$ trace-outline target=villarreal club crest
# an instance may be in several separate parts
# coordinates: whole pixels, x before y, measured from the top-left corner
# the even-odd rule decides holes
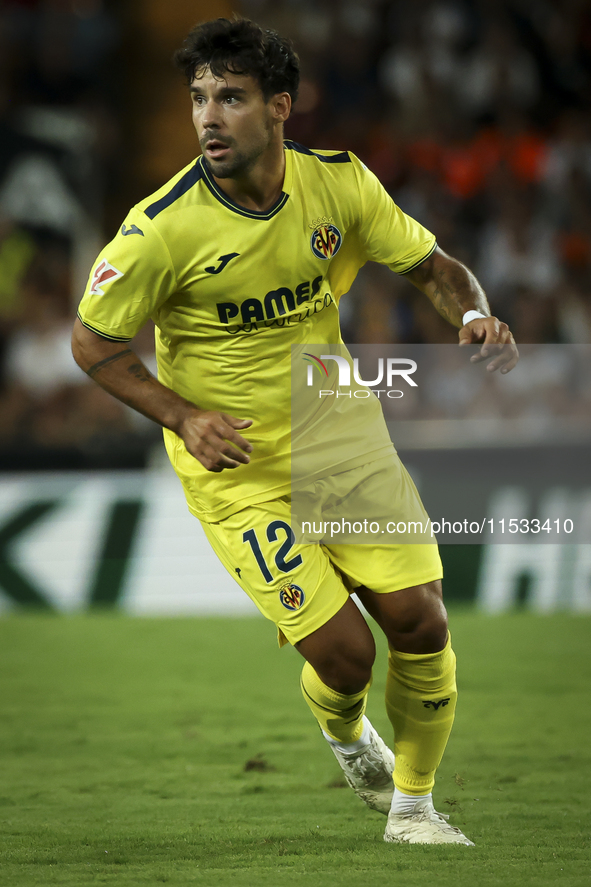
[[[298,585],[291,583],[282,587],[279,594],[280,600],[283,606],[287,609],[293,611],[298,610],[303,606],[305,599],[304,591]]]
[[[342,236],[340,231],[333,223],[331,218],[324,217],[314,221],[310,226],[313,230],[310,243],[312,251],[317,258],[326,260],[332,258],[338,251],[342,243]]]

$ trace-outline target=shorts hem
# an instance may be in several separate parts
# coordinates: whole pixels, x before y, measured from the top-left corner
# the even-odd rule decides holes
[[[443,570],[439,570],[432,573],[428,573],[425,577],[420,577],[417,582],[416,577],[412,577],[412,584],[409,584],[408,581],[404,581],[403,584],[396,584],[396,587],[390,588],[386,591],[380,591],[376,589],[369,589],[378,594],[383,594],[396,592],[404,589],[426,584],[438,580],[443,579]]]
[[[288,643],[294,646],[306,637],[326,624],[332,617],[336,615],[345,604],[349,596],[345,591],[346,596],[343,599],[331,601],[332,606],[327,606],[321,613],[315,612],[314,617],[310,619],[310,624],[304,624],[299,622],[293,625],[293,631],[291,626],[285,626],[280,623],[275,623],[278,631],[278,636],[279,646],[281,647]],[[288,631],[284,630],[288,627]]]

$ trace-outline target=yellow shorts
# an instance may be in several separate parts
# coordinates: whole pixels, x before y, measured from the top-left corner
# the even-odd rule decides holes
[[[428,544],[334,544],[325,539],[319,544],[304,544],[296,542],[292,526],[291,498],[286,496],[272,501],[251,505],[217,523],[201,523],[215,552],[228,571],[239,583],[265,617],[274,622],[278,629],[280,646],[287,641],[295,644],[323,625],[342,608],[352,590],[362,585],[378,593],[387,593],[437,580],[442,577],[442,567],[436,543]]]

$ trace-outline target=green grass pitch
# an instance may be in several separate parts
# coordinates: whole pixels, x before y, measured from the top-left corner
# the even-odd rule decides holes
[[[261,619],[136,619],[106,614],[70,617],[14,616],[0,620],[0,884],[15,887],[34,885],[160,885],[367,887],[382,885],[457,887],[591,884],[590,838],[591,686],[591,618],[517,614],[492,618],[465,610],[452,611],[452,632],[459,663],[460,703],[454,731],[436,782],[435,801],[477,843],[475,848],[386,845],[381,839],[385,818],[366,809],[341,782],[338,767],[299,695],[300,656],[292,649],[277,650],[272,626]],[[368,713],[385,738],[391,739],[383,705],[384,647],[381,643]]]

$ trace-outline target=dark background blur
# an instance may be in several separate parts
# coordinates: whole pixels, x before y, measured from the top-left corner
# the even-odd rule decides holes
[[[591,343],[591,4],[585,0],[362,0],[244,0],[240,3],[145,0],[3,0],[0,11],[0,470],[143,466],[160,439],[160,430],[101,391],[76,368],[69,351],[70,328],[91,264],[102,245],[113,236],[131,204],[159,187],[196,155],[187,91],[169,59],[189,28],[198,21],[237,11],[292,38],[302,60],[303,85],[287,135],[314,148],[353,150],[375,172],[400,206],[435,233],[442,248],[466,262],[480,276],[495,312],[510,324],[519,343]],[[341,306],[344,340],[359,343],[452,343],[458,335],[406,281],[377,266],[366,266]],[[134,345],[149,365],[152,360],[152,331],[147,328]]]

